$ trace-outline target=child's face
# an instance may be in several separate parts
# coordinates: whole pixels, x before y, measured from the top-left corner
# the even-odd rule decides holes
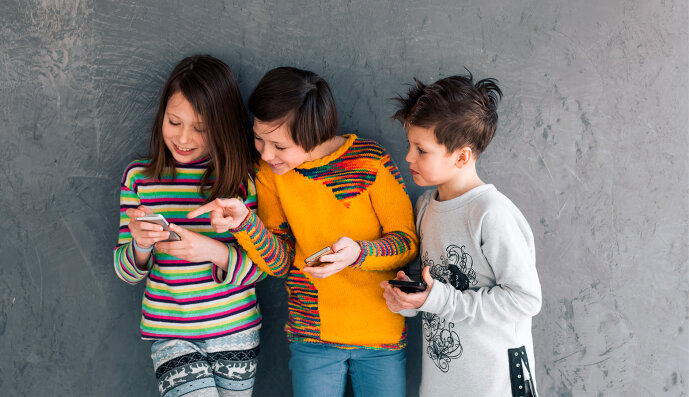
[[[445,146],[438,143],[432,129],[410,125],[407,129],[407,139],[409,143],[408,151],[405,159],[409,164],[410,171],[415,183],[420,186],[438,186],[452,180],[458,176],[458,168],[455,166],[458,155],[456,152],[450,153]]]
[[[200,117],[194,110],[192,106],[179,91],[169,98],[165,111],[162,129],[163,139],[167,148],[172,154],[175,160],[182,163],[189,163],[200,159],[208,154],[208,148],[206,142],[206,134],[204,124]]]
[[[261,158],[268,163],[274,173],[281,175],[299,166],[309,159],[309,154],[292,140],[287,122],[263,122],[255,118],[253,126],[255,147],[261,155]]]

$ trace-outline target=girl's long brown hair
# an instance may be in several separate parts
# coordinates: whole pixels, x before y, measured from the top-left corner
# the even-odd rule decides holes
[[[158,109],[152,129],[149,147],[150,164],[146,171],[148,176],[161,179],[163,172],[170,172],[174,181],[176,173],[174,158],[166,146],[162,134],[164,116],[169,98],[178,92],[184,96],[204,122],[206,138],[209,151],[210,162],[202,178],[200,193],[209,195],[204,202],[209,202],[219,197],[247,197],[240,191],[240,184],[246,181],[248,176],[253,173],[253,165],[257,158],[257,153],[253,144],[252,126],[234,75],[228,66],[218,59],[207,55],[199,55],[183,59],[173,70],[163,88]],[[212,188],[208,189],[206,185],[208,180],[213,174],[215,178]]]

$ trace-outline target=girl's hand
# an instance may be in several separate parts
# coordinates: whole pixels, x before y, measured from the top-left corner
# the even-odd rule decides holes
[[[235,198],[227,199],[222,199],[218,198],[213,201],[202,206],[190,212],[187,216],[189,220],[205,213],[210,212],[210,220],[212,228],[218,233],[223,233],[231,229],[237,228],[246,218],[249,214],[249,210],[241,200]]]
[[[180,235],[181,241],[157,242],[155,245],[156,252],[161,252],[191,262],[200,262],[209,261],[226,270],[229,262],[229,248],[224,244],[211,238],[189,230],[175,224],[170,224],[169,229]]]
[[[129,227],[132,238],[140,248],[147,249],[158,241],[164,240],[169,237],[169,233],[163,230],[162,226],[147,222],[137,221],[137,218],[149,214],[153,214],[153,211],[148,207],[141,205],[135,209],[131,208],[126,210],[126,214],[130,218]]]
[[[347,237],[341,237],[330,247],[334,252],[333,254],[323,255],[319,260],[327,264],[319,266],[305,267],[301,270],[316,278],[325,278],[337,273],[354,263],[358,259],[361,252],[361,248],[357,242]]]
[[[413,293],[408,293],[402,292],[399,288],[391,286],[387,281],[382,281],[380,285],[384,290],[383,296],[385,297],[388,307],[394,312],[399,312],[404,309],[411,309],[418,310],[425,302],[432,288],[434,281],[430,274],[430,267],[426,266],[422,271],[422,277],[427,286],[424,291]],[[399,271],[395,279],[403,281],[409,281],[409,279],[403,271]]]

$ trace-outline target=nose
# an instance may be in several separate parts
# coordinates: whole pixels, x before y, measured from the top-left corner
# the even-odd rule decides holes
[[[410,146],[407,151],[407,153],[405,157],[405,161],[409,162],[407,163],[412,163],[413,161],[413,152],[411,146]]]
[[[256,145],[262,159],[267,162],[273,159],[274,157],[274,153],[270,148],[269,150],[269,145],[263,143],[260,145]]]
[[[192,142],[193,138],[193,131],[192,131],[190,126],[184,126],[186,127],[182,128],[178,138],[180,144],[184,144]]]

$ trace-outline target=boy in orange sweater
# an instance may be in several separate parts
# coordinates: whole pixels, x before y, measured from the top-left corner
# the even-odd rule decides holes
[[[192,212],[191,217],[210,211],[211,221],[217,232],[231,231],[256,265],[273,276],[287,277],[289,319],[285,327],[290,344],[294,394],[298,396],[343,396],[348,372],[356,395],[396,396],[405,395],[406,338],[403,317],[389,311],[377,285],[382,281],[395,277],[396,271],[416,256],[419,243],[414,231],[413,210],[399,171],[385,149],[375,142],[352,135],[337,136],[337,113],[332,95],[326,82],[314,73],[293,68],[278,68],[268,72],[259,83],[249,99],[249,107],[254,116],[255,145],[262,157],[257,171],[258,217],[236,199],[219,199]],[[321,256],[321,266],[305,266],[305,258],[328,246],[334,253]]]

